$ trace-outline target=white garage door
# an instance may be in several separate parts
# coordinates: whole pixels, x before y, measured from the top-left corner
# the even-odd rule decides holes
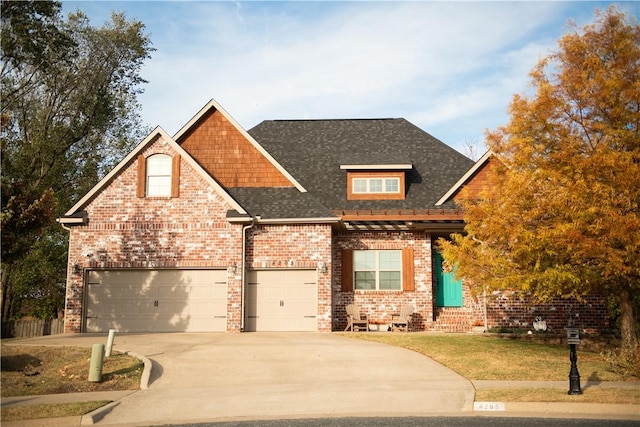
[[[90,271],[88,275],[85,326],[85,332],[103,332],[114,329],[120,332],[167,332],[171,331],[200,332],[226,331],[227,297],[227,270],[109,270],[107,271]]]
[[[317,331],[317,272],[313,270],[262,270],[248,272],[246,291],[246,313],[245,330],[250,331]]]

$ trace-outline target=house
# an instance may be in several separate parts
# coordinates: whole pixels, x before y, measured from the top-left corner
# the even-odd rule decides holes
[[[475,163],[404,119],[314,120],[269,120],[247,132],[213,99],[172,137],[158,126],[58,221],[70,232],[65,318],[65,332],[99,332],[114,329],[124,332],[161,331],[322,331],[343,330],[346,324],[345,306],[355,302],[376,322],[386,325],[403,304],[414,305],[413,330],[469,331],[483,316],[487,305],[470,297],[468,290],[445,268],[434,246],[435,239],[463,230],[463,217],[454,200],[461,187],[481,185],[488,156]],[[496,312],[505,308],[501,300]]]

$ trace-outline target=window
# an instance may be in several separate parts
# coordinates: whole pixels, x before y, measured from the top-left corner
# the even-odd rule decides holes
[[[151,155],[147,160],[146,175],[146,195],[151,197],[156,196],[171,196],[171,183],[172,161],[170,156],[162,154]]]
[[[400,191],[400,177],[392,177],[390,178],[353,178],[352,188],[354,194],[362,194],[399,193]]]
[[[355,289],[362,290],[402,290],[402,251],[398,250],[372,250],[370,251],[354,251],[353,255],[354,273],[354,281]]]
[[[403,200],[405,197],[405,171],[389,171],[379,172],[369,171],[357,171],[353,172],[347,172],[347,200]]]
[[[138,161],[138,170],[137,197],[179,197],[180,155],[171,156],[164,154],[155,154],[146,158],[140,154]]]

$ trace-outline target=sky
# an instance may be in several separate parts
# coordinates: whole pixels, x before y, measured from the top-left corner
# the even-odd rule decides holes
[[[63,13],[82,10],[96,27],[109,20],[111,11],[125,12],[128,19],[142,21],[155,49],[141,70],[142,77],[148,81],[140,97],[142,120],[152,128],[159,125],[172,136],[213,97],[246,131],[264,120],[288,119],[404,118],[461,152],[469,154],[469,144],[482,154],[485,132],[509,123],[508,107],[514,94],[523,94],[530,90],[528,74],[539,60],[555,50],[560,37],[571,30],[569,20],[581,27],[593,21],[596,7],[603,11],[612,3],[631,16],[640,17],[640,2],[522,1],[501,2],[479,1],[319,1],[123,1],[103,0],[99,1],[63,1]]]

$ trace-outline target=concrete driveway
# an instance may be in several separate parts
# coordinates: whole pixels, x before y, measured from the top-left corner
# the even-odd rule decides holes
[[[473,411],[474,388],[468,380],[428,358],[408,350],[331,334],[305,333],[266,333],[218,334],[175,333],[171,334],[116,334],[114,350],[131,351],[149,358],[154,363],[149,388],[125,396],[98,424],[103,425],[140,425],[249,419],[266,419],[353,416],[417,416],[431,414],[449,414]],[[20,341],[27,344],[90,346],[95,343],[106,343],[106,334],[52,336]]]

